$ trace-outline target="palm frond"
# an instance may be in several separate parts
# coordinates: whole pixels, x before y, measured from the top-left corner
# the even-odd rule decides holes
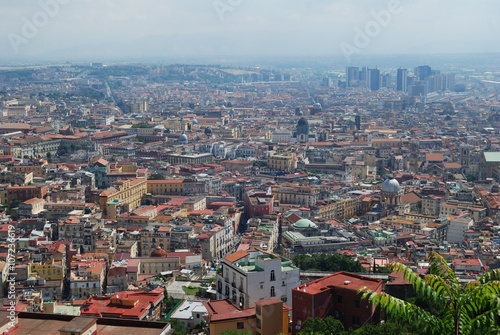
[[[454,287],[458,287],[459,283],[456,277],[454,272],[448,265],[446,261],[439,253],[435,252],[431,252],[428,254],[428,258],[430,265],[429,270],[430,274],[433,274],[442,278],[446,280]]]

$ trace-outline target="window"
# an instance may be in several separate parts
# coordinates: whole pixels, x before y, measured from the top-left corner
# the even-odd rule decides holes
[[[284,279],[282,282],[282,286],[286,286],[286,282]]]
[[[342,295],[338,294],[337,297],[337,303],[341,304],[342,302]]]
[[[244,322],[237,322],[237,329],[244,329]]]
[[[361,325],[360,324],[360,317],[358,316],[352,316],[352,325],[357,326]]]
[[[355,304],[355,308],[360,308],[360,299],[355,299],[354,304]]]
[[[270,292],[270,296],[273,297],[275,297],[275,287],[273,286],[271,286]]]
[[[277,280],[275,278],[275,271],[273,270],[271,270],[270,276],[270,280],[273,281]]]

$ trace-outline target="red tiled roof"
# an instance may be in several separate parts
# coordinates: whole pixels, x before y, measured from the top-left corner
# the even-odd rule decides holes
[[[229,320],[233,320],[250,318],[255,316],[255,308],[243,309],[239,309],[228,301],[226,300],[212,300],[214,301],[204,302],[203,303],[208,312],[210,316],[210,322],[217,322]]]
[[[225,257],[224,259],[229,262],[232,263],[238,260],[248,256],[250,254],[246,251],[242,250],[240,250]]]
[[[350,289],[356,291],[366,286],[369,289],[373,291],[381,291],[382,282],[381,280],[375,279],[345,272],[338,272],[333,274],[299,286],[292,290],[299,290],[311,294],[316,294],[321,292],[325,287],[329,287],[333,286],[340,287],[344,289]]]

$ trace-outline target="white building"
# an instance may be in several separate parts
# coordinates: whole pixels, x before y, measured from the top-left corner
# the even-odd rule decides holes
[[[276,255],[258,250],[253,250],[245,251],[241,250],[225,257],[222,262],[222,269],[218,271],[217,280],[217,299],[230,299],[241,307],[246,308],[254,307],[256,301],[276,297],[286,303],[291,304],[292,288],[300,285],[299,272],[299,268],[295,267],[290,260],[280,257]]]
[[[465,237],[465,233],[473,224],[473,219],[467,218],[461,217],[463,218],[457,218],[450,220],[447,236],[447,242],[452,243],[462,243]]]
[[[272,142],[277,143],[281,143],[281,142],[285,143],[290,142],[290,140],[292,136],[293,135],[291,131],[287,130],[277,130],[272,133]]]
[[[203,315],[208,312],[204,305],[202,301],[186,300],[175,310],[175,312],[171,315],[171,319],[176,319],[182,322],[188,330],[204,321]]]
[[[234,246],[234,227],[230,218],[222,218],[223,222],[216,225],[212,225],[208,224],[204,226],[210,230],[206,231],[206,232],[214,237],[215,247],[214,245],[215,253],[215,258],[219,259],[224,257],[231,252]]]

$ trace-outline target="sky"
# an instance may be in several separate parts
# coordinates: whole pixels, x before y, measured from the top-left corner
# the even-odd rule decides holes
[[[29,60],[52,61],[92,60],[97,61],[155,59],[199,59],[251,57],[269,57],[342,56],[348,63],[352,56],[415,54],[500,52],[500,0],[465,1],[457,0],[219,0],[0,0],[0,63]]]

